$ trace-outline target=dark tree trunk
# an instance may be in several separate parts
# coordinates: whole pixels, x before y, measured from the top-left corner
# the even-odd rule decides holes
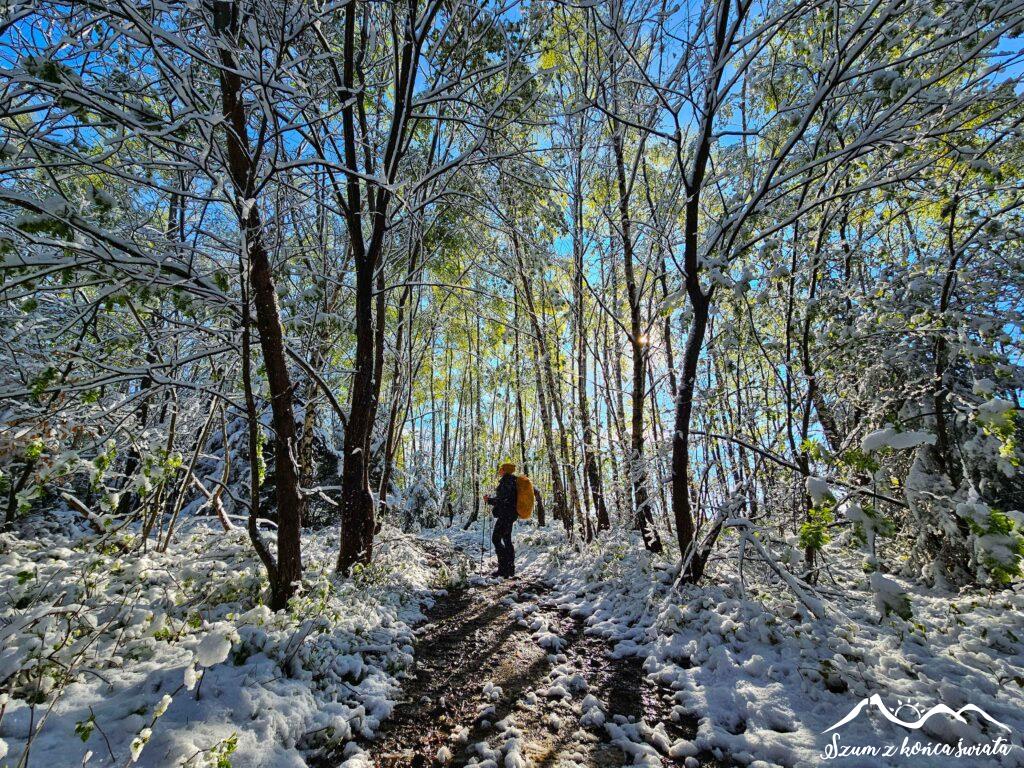
[[[615,164],[618,197],[620,232],[622,242],[627,293],[630,315],[630,339],[632,350],[631,432],[631,454],[629,462],[635,508],[634,512],[636,528],[641,531],[646,548],[653,552],[662,552],[662,544],[653,519],[648,491],[644,452],[644,413],[646,397],[646,356],[648,343],[642,324],[640,298],[634,271],[634,257],[629,206],[629,197],[620,127],[615,124],[612,135],[612,146]]]
[[[373,328],[373,270],[365,258],[357,261],[356,308],[356,351],[350,401],[351,405],[349,419],[345,429],[341,508],[341,539],[337,569],[347,575],[357,562],[368,562],[372,556],[372,547],[375,513],[373,501],[369,486],[369,451],[373,420],[375,387],[373,382],[375,346]]]
[[[522,393],[522,387],[520,367],[520,355],[518,302],[514,300],[514,362],[513,366],[516,397],[516,405],[521,465],[522,473],[529,476],[530,472],[526,441],[526,432]],[[538,526],[546,527],[546,516],[542,498],[535,484],[534,489]]]
[[[350,399],[351,412],[345,435],[342,477],[341,534],[337,571],[348,575],[357,562],[367,563],[372,559],[375,513],[373,498],[369,488],[370,441],[379,399],[380,379],[383,365],[384,293],[378,292],[374,325],[374,284],[384,248],[393,184],[405,149],[411,103],[423,38],[419,38],[441,6],[432,4],[423,19],[417,18],[418,6],[414,1],[405,6],[406,18],[398,18],[399,6],[394,6],[396,28],[401,28],[401,49],[396,61],[393,108],[379,171],[366,140],[366,117],[360,92],[355,86],[356,63],[362,53],[355,40],[356,17],[360,5],[353,1],[345,8],[343,36],[343,64],[337,85],[342,104],[342,140],[345,165],[354,171],[360,170],[359,147],[363,148],[362,170],[371,176],[380,173],[385,184],[366,183],[365,194],[358,174],[347,174],[345,215],[356,274],[356,351]],[[357,111],[363,137],[356,135]],[[363,228],[368,221],[369,237],[364,239]]]
[[[568,534],[572,536],[573,524],[571,513],[566,502],[565,488],[563,484],[558,463],[558,456],[552,428],[552,410],[542,373],[542,365],[549,365],[549,361],[541,359],[544,354],[544,349],[542,345],[541,329],[536,312],[536,308],[529,280],[519,247],[518,236],[513,228],[512,235],[512,242],[522,286],[522,294],[526,302],[526,312],[530,317],[533,336],[530,342],[535,378],[535,383],[546,450],[548,455],[553,493],[554,517],[562,522]]]
[[[693,316],[683,357],[681,375],[676,403],[675,427],[672,445],[672,504],[678,542],[681,554],[685,558],[692,544],[695,532],[694,517],[690,493],[690,468],[689,459],[691,422],[698,364],[706,331],[710,301],[701,293],[695,302],[691,297]],[[703,572],[703,563],[695,563],[696,572],[691,568],[692,581],[698,581]]]
[[[935,415],[936,433],[935,451],[938,456],[942,466],[954,487],[958,487],[964,477],[959,464],[953,454],[949,424],[947,404],[949,393],[946,382],[946,374],[949,363],[949,344],[944,334],[940,331],[936,338],[933,346],[934,366],[933,371],[932,402]],[[940,317],[948,310],[958,269],[960,254],[955,241],[955,228],[960,200],[959,195],[955,193],[949,208],[949,221],[946,234],[949,262],[944,279],[938,306],[938,313]]]
[[[223,111],[230,127],[226,134],[231,179],[239,200],[248,201],[248,210],[240,211],[240,222],[243,232],[257,326],[271,400],[275,456],[275,492],[278,516],[276,577],[271,585],[271,607],[275,610],[284,609],[302,575],[301,544],[300,540],[303,499],[300,491],[298,471],[293,457],[297,455],[296,428],[293,409],[293,390],[287,365],[284,336],[274,277],[264,242],[259,210],[253,198],[256,176],[248,140],[247,123],[238,66],[233,54],[240,21],[236,4],[225,0],[217,0],[214,16],[215,31],[222,40],[218,50],[221,66],[219,73]]]
[[[597,519],[597,530],[607,530],[611,525],[604,497],[602,481],[594,452],[594,437],[590,419],[587,391],[587,343],[585,327],[584,298],[583,292],[584,248],[582,238],[583,215],[582,206],[582,157],[577,159],[574,178],[573,205],[574,290],[577,358],[577,395],[582,431],[582,453],[585,483],[589,488]],[[577,144],[577,150],[582,156],[582,146]]]
[[[699,549],[694,547],[695,521],[690,494],[690,434],[697,369],[706,333],[713,287],[706,292],[700,286],[700,264],[698,234],[701,194],[712,146],[714,119],[718,105],[718,88],[724,68],[729,26],[729,5],[721,4],[716,7],[713,54],[711,64],[713,74],[706,85],[701,112],[701,122],[694,155],[692,170],[688,179],[685,169],[680,166],[685,194],[683,260],[685,287],[693,315],[683,357],[681,379],[678,383],[672,450],[672,505],[681,557],[686,558],[690,549],[694,550],[689,566],[682,575],[685,580],[695,584],[702,577],[711,546],[721,530],[720,525],[713,528]]]

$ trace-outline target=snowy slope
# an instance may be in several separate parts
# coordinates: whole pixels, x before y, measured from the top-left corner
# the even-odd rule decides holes
[[[637,542],[624,538],[575,550],[564,543],[560,532],[521,528],[516,534],[520,560],[544,566],[560,609],[585,620],[587,631],[612,641],[615,655],[641,656],[649,679],[673,690],[677,717],[696,716],[700,721],[694,748],[740,764],[803,766],[835,764],[864,768],[911,765],[1024,766],[1024,629],[1019,618],[1024,610],[1024,591],[1020,586],[992,595],[946,595],[899,579],[914,613],[909,623],[891,616],[880,621],[868,580],[854,570],[835,569],[839,584],[824,588],[826,619],[814,619],[781,584],[747,585],[747,599],[741,598],[727,562],[700,587],[672,588],[675,572],[665,558],[652,558]],[[873,707],[835,731],[825,732],[874,693],[906,722],[941,703],[954,710],[968,706],[960,720],[945,714],[934,714],[916,731],[895,724]],[[998,738],[1009,754],[957,754],[957,749],[993,743]],[[829,749],[835,739],[839,746],[876,746],[878,754],[840,755]],[[939,753],[905,754],[916,744]],[[1007,729],[994,724],[971,708],[977,707]],[[677,745],[680,754],[692,754],[684,745]]]
[[[413,627],[436,596],[430,585],[465,577],[450,566],[452,542],[474,558],[480,545],[479,531],[423,531],[422,541],[387,528],[380,534],[376,563],[347,581],[331,575],[337,530],[306,537],[307,579],[291,611],[275,616],[257,604],[258,570],[243,532],[225,533],[199,526],[165,553],[125,554],[114,540],[101,553],[48,533],[39,545],[0,535],[0,675],[4,699],[0,733],[7,761],[18,761],[32,729],[31,766],[90,765],[174,765],[214,765],[224,757],[234,766],[303,766],[320,746],[374,733],[399,697],[403,673],[412,663]],[[989,596],[941,594],[889,576],[909,597],[913,619],[880,618],[868,580],[854,569],[835,568],[836,583],[822,588],[827,618],[815,619],[779,584],[748,582],[742,597],[728,562],[720,563],[701,588],[673,588],[675,572],[668,557],[650,557],[631,537],[613,536],[598,545],[570,547],[558,531],[519,526],[516,535],[520,563],[552,586],[544,599],[585,623],[585,633],[609,640],[613,656],[641,658],[650,683],[673,690],[674,717],[700,723],[693,742],[664,743],[664,730],[618,723],[618,737],[641,761],[653,754],[640,741],[680,757],[715,754],[724,764],[886,766],[1024,766],[1024,643],[1019,620],[1024,598],[1019,587]],[[998,736],[1014,746],[1001,757],[883,754],[887,748],[926,746],[989,744]],[[530,628],[538,645],[556,653],[561,640],[550,624]],[[832,745],[878,748],[883,753],[829,758]],[[912,721],[938,704],[946,706],[913,730],[892,720]],[[352,749],[355,763],[367,756]]]
[[[81,764],[91,752],[87,765],[124,765],[135,755],[139,765],[215,764],[222,755],[234,766],[305,766],[304,752],[327,740],[340,741],[357,732],[368,736],[391,711],[403,670],[412,662],[412,624],[422,618],[421,609],[433,599],[428,587],[437,567],[412,540],[386,528],[376,564],[349,581],[331,576],[338,531],[329,529],[304,541],[307,574],[302,593],[289,612],[275,615],[257,603],[257,564],[243,532],[226,533],[201,527],[163,553],[125,555],[113,544],[100,555],[53,536],[40,547],[7,535],[0,537],[0,592],[6,596],[0,609],[0,675],[5,705],[0,731],[9,761],[20,758],[32,729],[31,765],[56,767]]]

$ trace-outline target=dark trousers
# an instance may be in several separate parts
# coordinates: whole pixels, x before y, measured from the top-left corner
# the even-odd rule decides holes
[[[492,539],[498,562],[498,574],[504,576],[515,576],[514,549],[512,537],[513,526],[518,516],[501,515],[496,518],[492,535]]]

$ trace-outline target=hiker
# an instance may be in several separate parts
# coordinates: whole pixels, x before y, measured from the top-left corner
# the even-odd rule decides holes
[[[484,501],[492,506],[495,519],[492,541],[497,556],[498,568],[491,576],[508,577],[515,577],[514,551],[512,532],[514,524],[518,518],[517,507],[517,481],[514,473],[517,466],[512,463],[502,463],[498,470],[500,479],[494,496],[484,495]]]

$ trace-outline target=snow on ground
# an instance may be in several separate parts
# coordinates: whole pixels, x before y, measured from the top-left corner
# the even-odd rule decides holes
[[[374,564],[347,581],[331,575],[338,538],[335,528],[305,535],[306,576],[301,593],[288,611],[275,615],[258,602],[260,570],[244,533],[198,527],[164,553],[126,553],[117,539],[100,551],[52,534],[41,543],[0,535],[0,685],[2,708],[0,752],[13,762],[23,754],[31,731],[31,765],[59,768],[70,765],[166,765],[304,766],[303,748],[375,731],[394,705],[403,671],[412,663],[413,626],[433,599],[430,587],[438,563],[411,538],[385,528]]]
[[[890,576],[910,601],[913,617],[908,621],[893,616],[880,620],[868,578],[851,567],[835,569],[841,588],[823,589],[826,619],[814,619],[782,584],[747,585],[746,598],[731,582],[728,563],[698,588],[673,587],[676,571],[666,558],[649,556],[633,540],[619,539],[575,550],[564,545],[560,530],[519,527],[516,533],[518,567],[543,572],[554,590],[547,596],[563,611],[585,621],[586,631],[613,643],[612,656],[639,656],[650,681],[673,690],[676,718],[695,717],[700,721],[695,742],[666,745],[675,758],[709,753],[731,764],[802,766],[835,764],[863,768],[887,766],[1024,766],[1024,624],[1024,589],[1021,585],[993,594],[947,594]],[[914,723],[937,705],[965,711],[959,715],[940,710],[915,730],[890,721],[887,716]],[[553,644],[544,627],[519,608],[538,642]],[[620,728],[611,737],[657,745],[651,727],[644,738]],[[876,693],[853,720],[831,731],[825,731]],[[1007,727],[1003,728],[971,709],[972,705]],[[839,549],[827,552],[829,558],[842,559]],[[1005,753],[989,754],[995,742]]]
[[[101,550],[49,533],[39,543],[0,535],[0,760],[18,761],[32,732],[31,765],[168,765],[301,766],[319,744],[371,736],[391,711],[413,654],[414,627],[437,594],[430,589],[437,580],[465,578],[446,566],[453,543],[474,555],[480,541],[477,532],[427,531],[421,541],[386,528],[380,536],[374,564],[347,581],[332,576],[337,530],[306,534],[304,587],[289,611],[275,616],[258,603],[259,571],[244,534],[197,527],[164,553],[127,553],[116,539]],[[668,557],[652,557],[628,536],[577,549],[566,544],[560,530],[517,526],[519,567],[550,585],[543,602],[585,623],[585,633],[609,641],[612,656],[640,658],[650,682],[672,690],[675,718],[699,723],[694,740],[672,740],[658,723],[626,722],[603,710],[559,652],[564,641],[533,595],[507,602],[506,609],[552,660],[551,673],[532,701],[555,717],[567,701],[639,763],[653,761],[653,748],[686,764],[710,754],[726,765],[958,766],[1024,766],[1024,719],[1024,590],[1019,586],[993,594],[945,594],[890,576],[909,599],[912,619],[880,618],[869,580],[829,551],[838,582],[822,589],[827,618],[816,620],[782,584],[748,582],[741,592],[726,561],[698,588],[673,586],[676,572]],[[1013,744],[1006,755],[956,757],[957,749],[994,743]],[[519,755],[514,725],[506,722],[502,755]],[[345,766],[369,765],[371,757],[352,743]],[[895,722],[923,721],[919,730]]]

